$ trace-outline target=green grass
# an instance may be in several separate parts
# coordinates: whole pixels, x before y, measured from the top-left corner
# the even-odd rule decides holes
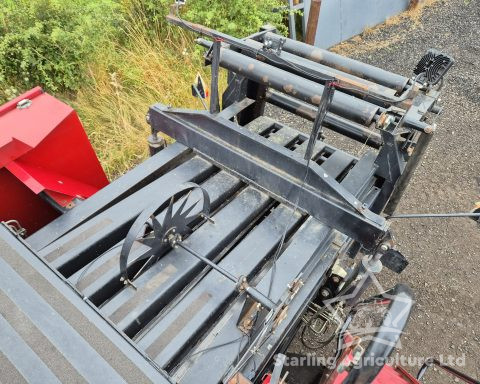
[[[173,0],[4,0],[0,9],[0,102],[10,99],[37,85],[70,104],[77,110],[97,154],[109,178],[114,179],[148,156],[146,140],[149,134],[149,127],[144,119],[150,105],[157,102],[179,107],[203,109],[200,100],[192,96],[190,87],[198,72],[209,83],[209,69],[203,67],[202,50],[195,46],[192,34],[167,24],[165,18]],[[266,22],[282,24],[283,14],[271,10],[284,4],[284,0],[242,0],[216,1],[190,0],[183,13],[183,17],[238,36],[244,36],[257,31]],[[224,74],[221,83],[226,84]]]
[[[90,84],[81,88],[77,95],[74,105],[84,124],[90,139],[109,178],[115,178],[147,157],[147,137],[149,133],[149,127],[145,120],[149,106],[157,102],[187,108],[203,108],[200,100],[192,96],[190,87],[198,70],[206,80],[208,76],[202,66],[201,57],[193,50],[194,46],[192,38],[188,36],[178,37],[174,40],[164,39],[150,39],[140,25],[130,30],[131,45],[127,48],[119,47],[113,56],[111,53],[99,58],[98,62],[90,66],[90,76],[93,80]]]

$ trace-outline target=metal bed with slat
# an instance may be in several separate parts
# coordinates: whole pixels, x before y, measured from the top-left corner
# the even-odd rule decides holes
[[[274,354],[285,349],[292,338],[310,301],[316,300],[322,287],[328,286],[334,265],[344,258],[354,260],[358,253],[383,256],[389,238],[388,222],[381,212],[392,212],[435,129],[426,118],[438,112],[438,90],[417,78],[406,78],[278,36],[270,29],[244,39],[236,39],[169,15],[170,21],[214,39],[213,43],[201,38],[198,43],[209,48],[205,58],[212,66],[212,87],[218,87],[218,70],[222,67],[229,71],[228,86],[219,105],[218,90],[212,89],[211,111],[181,110],[158,104],[151,107],[147,116],[154,140],[163,132],[177,141],[156,153],[143,163],[17,245],[25,262],[45,275],[63,301],[85,315],[102,338],[113,339],[117,349],[101,352],[129,358],[148,379],[155,382],[206,383],[227,382],[238,373],[252,381],[258,380],[270,365]],[[310,136],[263,114],[266,102],[306,118],[320,124],[318,134]],[[77,366],[80,349],[72,355],[58,345],[59,353],[74,365],[72,369],[89,382],[116,382],[114,376],[88,376],[103,363],[118,368],[108,355],[86,367]],[[330,129],[370,148],[359,157],[325,142]],[[330,105],[322,97],[331,84],[334,88]],[[61,325],[58,330],[60,336],[72,333]],[[38,290],[35,294],[48,298],[48,290]],[[124,376],[127,382],[145,381]],[[75,321],[64,316],[60,323]],[[0,262],[9,262],[3,254]]]

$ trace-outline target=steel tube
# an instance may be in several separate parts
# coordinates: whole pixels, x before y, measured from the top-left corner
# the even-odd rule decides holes
[[[405,89],[409,79],[406,77],[389,72],[371,65],[367,64],[348,58],[342,56],[329,51],[287,38],[283,48],[286,51],[305,58],[340,70],[344,72],[349,73],[362,78],[370,80],[401,92]],[[265,38],[278,41],[282,36],[271,32],[267,32]]]
[[[229,272],[219,266],[215,263],[209,259],[203,256],[194,250],[187,246],[181,242],[176,242],[175,245],[183,249],[203,262],[221,274],[225,277],[230,280],[236,284],[238,283],[238,278],[233,275]]]
[[[325,127],[359,142],[363,143],[371,147],[378,149],[382,144],[381,134],[368,129],[361,125],[350,121],[332,113],[327,113],[323,123]],[[287,111],[307,119],[311,121],[315,120],[317,109],[310,105],[286,95],[273,91],[268,91],[266,94],[266,101]]]
[[[175,245],[183,249],[209,266],[225,277],[231,281],[236,284],[240,284],[240,279],[235,276],[212,261],[181,242],[176,242]],[[266,308],[270,310],[275,308],[275,303],[256,289],[256,288],[246,285],[245,291],[256,301]]]
[[[248,295],[249,295],[256,301],[269,310],[275,309],[276,306],[274,302],[260,292],[255,288],[250,286],[247,286],[245,290]]]
[[[349,92],[360,94],[363,98],[366,92],[374,97],[378,96],[383,99],[390,99],[393,103],[399,98],[395,96],[396,90],[359,77],[328,66],[305,59],[288,52],[282,51],[278,57],[285,60],[285,64],[281,65],[283,61],[279,60],[278,67],[288,71],[308,77],[306,74],[311,73],[317,76],[317,78],[310,76],[310,80],[319,81],[318,76],[327,77],[334,77],[340,84],[350,88]],[[257,50],[263,49],[263,44],[257,41],[250,39],[246,39],[245,43]],[[376,102],[380,105],[385,105],[386,103],[377,99]],[[294,64],[288,67],[288,63]]]
[[[404,214],[396,214],[386,217],[389,219],[416,218],[480,218],[480,213],[468,212],[456,212],[452,213],[426,213]]]
[[[350,74],[381,84],[387,87],[396,89],[398,92],[402,92],[410,79],[403,76],[397,75],[379,68],[321,49],[287,38],[283,49],[288,52],[298,55],[321,64],[324,64]],[[234,44],[236,48],[245,49],[247,46],[244,41],[204,26],[186,21],[171,14],[167,16],[167,20],[171,23],[200,34],[216,39],[221,39],[230,44]],[[278,41],[282,36],[268,31],[263,37]]]
[[[220,58],[220,65],[229,70],[256,82],[272,88],[314,105],[318,105],[320,101],[324,86],[316,82],[309,80],[242,54],[222,47]],[[380,108],[370,103],[341,92],[336,92],[334,96],[331,108],[332,112],[344,117],[366,125],[370,124]],[[203,39],[198,39],[197,43],[209,48],[212,43]]]

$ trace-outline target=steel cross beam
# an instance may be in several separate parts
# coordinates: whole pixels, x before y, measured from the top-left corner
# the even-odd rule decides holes
[[[230,121],[204,111],[197,111],[173,109],[161,104],[156,104],[150,108],[147,119],[155,132],[163,132],[196,151],[220,167],[228,170],[280,200],[294,206],[361,243],[365,248],[372,249],[385,234],[387,229],[386,220],[368,209],[366,204],[356,198],[333,178],[326,173],[323,168],[313,161],[307,166],[307,161],[299,154],[277,145],[258,135]]]

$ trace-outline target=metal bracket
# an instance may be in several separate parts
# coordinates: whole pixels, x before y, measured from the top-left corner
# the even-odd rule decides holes
[[[294,205],[324,223],[342,232],[358,241],[368,249],[374,248],[379,240],[384,236],[388,226],[384,218],[370,211],[367,206],[349,192],[316,163],[312,161],[307,168],[308,162],[298,154],[270,142],[266,139],[239,126],[228,120],[200,111],[177,110],[158,104],[150,108],[150,122],[152,129],[163,132],[189,147],[194,149],[214,163],[234,173],[245,180],[257,186],[281,201]]]
[[[282,53],[283,47],[286,41],[286,39],[282,37],[278,40],[274,40],[266,38],[264,39],[263,46],[263,50],[268,52],[272,52],[278,56]]]

